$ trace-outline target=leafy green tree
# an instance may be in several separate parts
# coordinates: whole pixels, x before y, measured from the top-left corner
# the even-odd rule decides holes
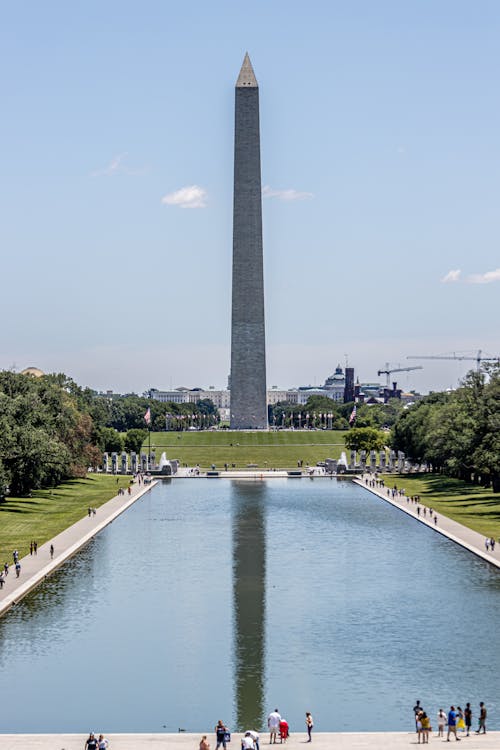
[[[196,410],[201,414],[214,416],[218,414],[217,408],[211,399],[200,399],[196,405]]]
[[[3,499],[9,486],[9,482],[8,475],[3,464],[2,460],[0,458],[0,500]]]
[[[427,463],[431,469],[462,479],[493,486],[494,491],[500,491],[500,365],[488,365],[480,372],[470,371],[458,389],[450,393],[432,394],[403,412],[397,419],[392,432],[391,444],[395,449],[404,451],[411,460],[418,463]]]
[[[345,444],[348,449],[358,451],[363,450],[367,451],[374,450],[381,450],[385,445],[388,436],[383,432],[371,427],[354,427],[345,435]]]
[[[70,475],[71,455],[62,443],[50,437],[44,430],[27,427],[21,427],[16,430],[16,442],[10,454],[5,461],[11,478],[10,488],[12,494],[24,496],[31,490],[47,486],[54,486]]]
[[[124,440],[124,444],[125,450],[140,453],[143,444],[147,437],[147,430],[134,429],[129,430],[126,434]]]
[[[124,442],[122,435],[114,428],[104,427],[99,430],[99,441],[101,450],[108,452],[120,452],[123,450]]]

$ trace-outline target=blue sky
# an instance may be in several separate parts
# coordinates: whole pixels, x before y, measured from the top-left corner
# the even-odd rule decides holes
[[[3,5],[1,16],[2,165],[0,238],[2,255],[0,366],[66,372],[82,384],[124,391],[180,385],[224,386],[229,368],[234,86],[245,51],[249,51],[260,87],[262,156],[268,383],[284,386],[322,382],[347,355],[362,380],[373,380],[386,363],[407,365],[406,355],[480,350],[500,354],[498,326],[500,278],[499,226],[500,152],[499,56],[500,6],[497,2],[299,2],[276,0],[242,2],[32,2]],[[402,386],[424,390],[452,386],[466,370],[466,363],[432,361],[399,379]]]

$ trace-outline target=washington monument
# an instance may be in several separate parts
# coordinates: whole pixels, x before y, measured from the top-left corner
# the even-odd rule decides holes
[[[234,200],[233,215],[232,318],[231,367],[230,385],[231,391],[230,403],[231,407],[230,428],[235,429],[268,429],[267,411],[264,305],[262,224],[259,115],[259,95],[258,84],[248,54],[246,54],[236,83],[235,100]]]

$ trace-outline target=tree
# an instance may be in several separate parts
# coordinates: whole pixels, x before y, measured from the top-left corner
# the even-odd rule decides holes
[[[142,446],[146,440],[147,434],[147,430],[135,429],[130,429],[126,434],[124,440],[124,448],[128,451],[132,451],[136,453],[140,453]]]
[[[345,436],[345,444],[348,449],[358,451],[363,450],[367,451],[374,450],[381,450],[385,445],[388,436],[383,432],[371,427],[354,427]]]
[[[465,480],[493,486],[494,491],[500,491],[500,366],[496,364],[483,366],[482,372],[470,371],[457,390],[450,393],[432,394],[405,411],[398,417],[392,432],[391,444],[395,449],[404,451],[411,460],[420,463],[425,462],[434,470]]]
[[[4,467],[3,463],[0,458],[0,500],[4,498],[6,492],[9,485],[8,475]]]
[[[46,486],[54,486],[70,475],[71,456],[68,450],[58,441],[50,437],[44,430],[27,427],[21,427],[16,430],[16,440],[15,447],[7,459],[6,464],[11,478],[10,487],[12,495],[27,495],[31,489],[36,489]]]
[[[103,427],[98,431],[99,439],[99,444],[102,451],[111,452],[121,452],[123,449],[124,441],[122,436],[116,429],[109,427]]]

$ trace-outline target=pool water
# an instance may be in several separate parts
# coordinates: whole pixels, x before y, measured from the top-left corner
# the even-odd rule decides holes
[[[313,713],[316,731],[381,731],[413,729],[412,707],[418,698],[433,720],[439,708],[470,701],[477,714],[480,699],[489,708],[489,729],[500,725],[500,653],[498,633],[500,618],[500,572],[350,481],[274,479],[266,481],[201,479],[166,481],[155,487],[0,621],[0,732],[85,732],[92,728],[110,732],[210,731],[220,717],[231,729],[265,728],[267,713],[277,707],[290,723],[291,731],[304,731],[305,710]]]

